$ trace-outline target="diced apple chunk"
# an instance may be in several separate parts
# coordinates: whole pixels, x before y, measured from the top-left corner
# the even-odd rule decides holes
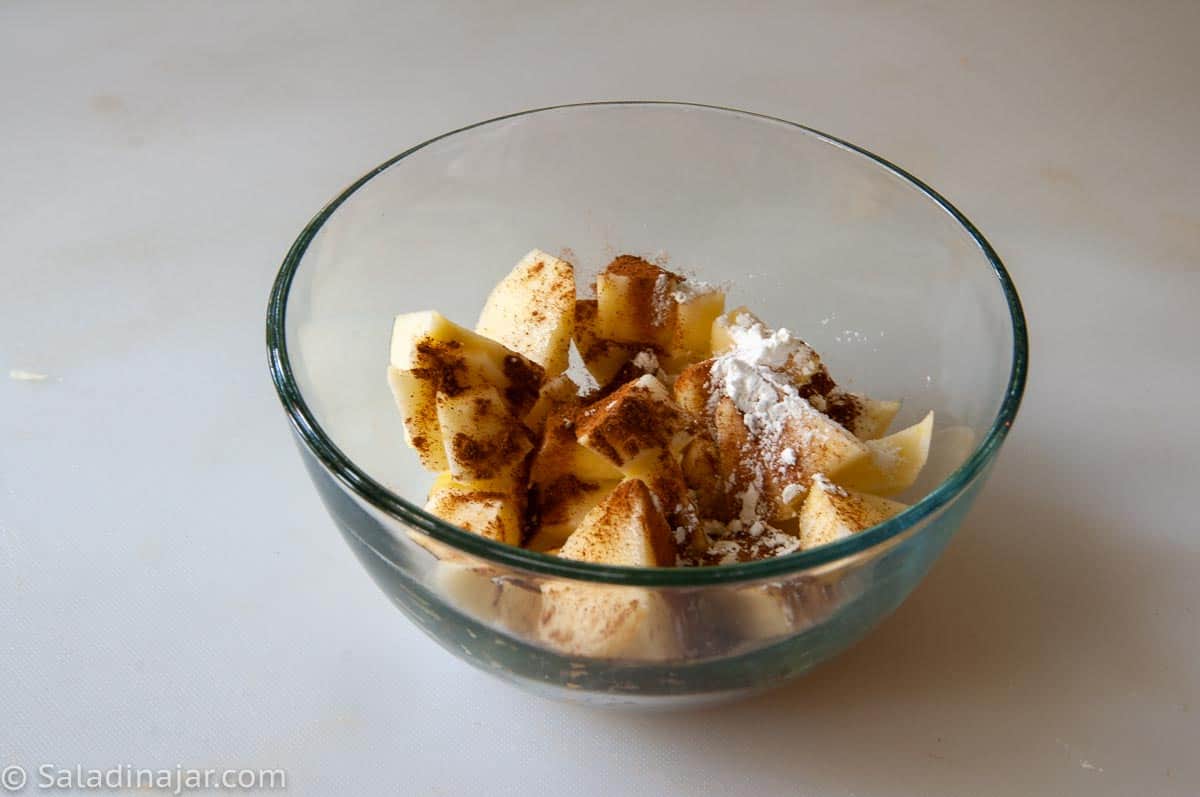
[[[598,301],[593,299],[581,299],[576,302],[575,311],[574,341],[586,368],[600,386],[608,385],[620,369],[635,357],[642,347],[638,344],[624,344],[601,337],[597,329]]]
[[[537,634],[544,643],[568,655],[640,661],[662,661],[678,656],[682,647],[677,636],[671,608],[662,596],[651,590],[633,587],[589,585],[574,583],[556,583],[543,586],[541,608]]]
[[[672,342],[676,307],[672,294],[681,280],[679,276],[637,257],[623,254],[614,260],[598,275],[596,286],[598,304],[597,331],[601,338],[624,343],[647,344],[666,349]]]
[[[680,463],[686,486],[695,494],[696,509],[702,518],[719,518],[725,516],[725,507],[723,493],[721,488],[719,452],[715,443],[708,434],[704,433],[693,439],[683,451]]]
[[[848,394],[858,402],[858,413],[849,429],[861,440],[876,440],[884,435],[901,406],[899,401],[874,399],[860,394]]]
[[[623,475],[618,467],[602,456],[578,443],[576,438],[575,407],[565,406],[550,410],[547,418],[542,442],[532,461],[529,481],[535,485],[548,485],[565,476],[573,476],[584,482],[601,482],[621,479]]]
[[[724,293],[714,288],[706,288],[698,290],[683,290],[692,283],[684,282],[679,290],[674,293],[673,297],[677,303],[675,322],[672,341],[669,351],[674,355],[688,358],[693,362],[708,358],[711,353],[711,332],[713,323],[724,311]]]
[[[619,468],[647,452],[668,451],[677,454],[692,436],[690,420],[673,401],[667,389],[653,376],[645,375],[585,408],[577,417],[576,434],[579,443],[600,455]]]
[[[737,588],[713,596],[710,602],[715,603],[724,624],[729,626],[734,637],[745,642],[758,642],[785,635],[791,635],[815,625],[829,616],[839,603],[837,581],[826,582],[818,580],[793,580],[783,583]]]
[[[490,481],[513,476],[533,446],[528,431],[510,412],[506,403],[495,388],[490,386],[473,386],[451,395],[439,392],[436,399],[437,411],[445,452],[452,478],[464,482]]]
[[[527,635],[536,628],[541,608],[541,594],[538,588],[511,581],[488,570],[457,562],[440,561],[434,572],[434,584],[453,606],[474,619],[490,625],[497,625],[518,634]]]
[[[543,432],[547,416],[553,407],[566,404],[571,402],[579,395],[579,386],[564,373],[547,380],[542,386],[537,399],[532,407],[524,417],[524,424],[534,433],[539,435]]]
[[[437,385],[434,380],[418,376],[412,371],[389,366],[388,371],[389,386],[401,415],[406,442],[417,454],[422,466],[431,471],[442,471],[448,468],[437,415],[436,404]]]
[[[397,316],[393,329],[388,379],[404,423],[406,440],[418,452],[424,467],[439,471],[449,466],[444,456],[444,445],[437,413],[436,398],[438,393],[453,395],[469,387],[490,385],[498,390],[515,415],[520,416],[533,406],[543,379],[543,368],[491,339],[465,329],[430,311]]]
[[[918,423],[883,438],[866,441],[867,454],[849,462],[841,468],[833,468],[827,471],[837,483],[850,489],[882,495],[892,495],[903,491],[912,485],[927,461],[935,414],[931,412]]]
[[[673,565],[675,556],[671,531],[661,511],[656,507],[649,488],[638,479],[627,479],[619,484],[604,500],[590,511],[563,545],[559,557],[608,565],[652,567]]]
[[[538,635],[548,645],[570,655],[641,660],[662,660],[677,654],[679,650],[670,608],[660,595],[647,589],[566,582],[552,582],[543,586]],[[649,489],[638,480],[625,480],[600,504],[591,510],[558,553],[558,557],[608,565],[652,567],[674,564],[674,550],[669,527],[652,502]]]
[[[537,530],[527,545],[534,550],[544,551],[553,548],[559,548],[576,529],[588,512],[608,496],[619,482],[615,480],[587,482],[569,473],[547,483],[538,485],[531,493],[531,511],[537,519]]]
[[[822,478],[817,478],[808,492],[799,515],[799,532],[802,549],[808,549],[840,540],[876,525],[906,509],[906,505],[877,496],[851,491],[834,485]]]
[[[868,450],[865,443],[802,399],[789,399],[785,401],[781,433],[758,442],[763,462],[767,491],[772,497],[781,496],[785,487],[790,484],[806,486],[815,473],[831,473],[865,456]]]
[[[566,370],[574,323],[575,297],[574,270],[572,264],[536,249],[526,255],[492,291],[476,325],[476,332],[501,343],[543,367],[547,376],[556,376]]]
[[[520,545],[522,536],[521,509],[519,499],[510,493],[486,490],[454,481],[447,473],[436,479],[424,509],[447,522],[484,537],[512,545]]]
[[[740,306],[722,315],[718,315],[711,323],[710,330],[710,350],[712,356],[720,356],[735,347],[731,327],[738,325],[740,318],[745,317],[741,322],[744,327],[756,323],[761,325],[762,321],[745,306]]]
[[[673,397],[677,404],[696,420],[706,419],[711,392],[709,383],[712,364],[711,359],[688,366],[678,375],[673,386]]]

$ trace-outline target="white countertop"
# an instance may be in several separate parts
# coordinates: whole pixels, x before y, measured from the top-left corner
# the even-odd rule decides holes
[[[799,795],[1196,794],[1200,789],[1200,525],[1192,480],[1200,471],[1197,300],[1200,296],[1199,5],[1187,3],[820,3],[738,12],[671,2],[648,14],[635,3],[411,4],[12,2],[0,6],[0,766],[25,766],[34,794],[37,765],[285,768],[294,794],[795,794]],[[978,224],[1006,260],[1028,309],[1033,363],[1025,405],[986,491],[942,560],[912,598],[870,638],[788,689],[733,706],[683,714],[628,715],[545,702],[500,684],[441,651],[386,602],[339,538],[304,474],[266,372],[262,322],[269,285],[284,251],[312,213],[354,177],[401,149],[447,129],[509,111],[570,100],[663,97],[732,105],[801,121],[871,148],[932,183]],[[6,379],[11,368],[48,374],[43,382]]]

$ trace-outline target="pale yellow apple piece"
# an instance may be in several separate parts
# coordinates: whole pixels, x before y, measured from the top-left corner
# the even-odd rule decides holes
[[[501,491],[482,490],[475,486],[456,482],[448,473],[438,476],[431,489],[425,510],[449,523],[492,540],[519,546],[522,538],[522,507],[518,496]],[[434,549],[435,556],[440,554]]]
[[[686,367],[677,377],[673,386],[673,397],[676,403],[696,421],[703,421],[708,415],[708,406],[711,394],[710,375],[713,361],[709,359]]]
[[[579,443],[603,457],[619,468],[648,452],[665,451],[678,454],[693,435],[691,421],[675,403],[666,387],[655,376],[645,375],[624,385],[610,395],[595,402],[582,410],[576,419],[576,437]]]
[[[665,517],[678,545],[685,545],[698,531],[701,524],[699,512],[687,484],[679,459],[668,448],[645,452],[627,463],[621,468],[628,479],[637,479],[645,483],[650,490],[656,506]]]
[[[797,633],[815,625],[827,617],[839,605],[836,584],[828,584],[821,581],[792,581],[783,583],[729,589],[712,595],[709,602],[720,607],[721,622],[729,627],[736,638],[745,642],[760,641]]]
[[[719,464],[719,452],[713,439],[707,433],[699,435],[691,441],[682,453],[680,464],[686,485],[695,495],[697,510],[702,517],[709,518],[723,517],[724,511],[724,501],[721,488]]]
[[[544,643],[566,654],[585,657],[642,661],[662,661],[678,656],[681,648],[675,629],[671,608],[660,594],[645,588],[593,585],[561,582],[542,587],[542,607],[537,634]]]
[[[465,388],[453,395],[438,392],[436,399],[437,413],[445,452],[451,476],[461,482],[493,481],[505,478],[514,479],[533,445],[528,431],[511,413],[500,393],[489,384]]]
[[[518,417],[529,411],[535,402],[543,379],[543,368],[497,342],[452,323],[436,312],[428,311],[397,316],[393,329],[388,379],[404,423],[406,440],[418,453],[422,463],[428,470],[446,469],[441,431],[437,416],[436,397],[439,392],[452,395],[468,387],[489,385],[495,387]]]
[[[647,344],[666,349],[672,344],[676,305],[672,295],[683,278],[637,257],[624,255],[615,258],[597,277],[596,289],[598,305],[597,318],[597,333],[601,338],[624,343]]]
[[[815,474],[832,472],[869,455],[867,444],[858,439],[842,426],[814,408],[803,399],[788,397],[783,403],[781,433],[751,442],[750,448],[755,451],[763,477],[761,501],[765,502],[765,512],[759,511],[770,519],[777,521],[791,516],[798,497],[806,490]]]
[[[542,597],[539,589],[499,576],[490,569],[454,562],[440,561],[433,573],[433,583],[451,605],[471,617],[488,625],[499,626],[519,635],[528,635],[536,628],[540,614]]]
[[[570,263],[536,249],[526,255],[492,291],[476,324],[476,332],[501,343],[543,367],[548,377],[557,376],[567,369],[569,348],[574,325],[575,297],[574,269]]]
[[[579,386],[564,373],[547,380],[542,386],[537,399],[533,406],[524,417],[524,423],[533,433],[540,436],[543,432],[547,416],[553,407],[570,403],[579,395]]]
[[[672,341],[669,351],[672,355],[694,362],[708,358],[711,353],[711,334],[713,323],[724,311],[724,293],[718,289],[705,287],[701,289],[689,288],[693,283],[685,282],[672,294],[677,303],[675,322]]]
[[[669,606],[659,594],[647,589],[566,582],[545,584],[538,633],[543,641],[566,654],[592,657],[658,661],[678,654],[679,647]],[[667,522],[654,506],[649,489],[639,480],[626,480],[588,514],[558,553],[559,557],[609,565],[650,567],[674,564],[674,548]]]
[[[731,327],[739,324],[739,318],[746,316],[740,321],[740,326],[750,326],[756,323],[765,326],[760,319],[745,306],[740,306],[713,319],[710,329],[710,350],[712,356],[718,356],[726,353],[734,347],[734,342]]]
[[[850,536],[876,525],[906,509],[906,505],[877,496],[847,490],[818,477],[808,491],[799,515],[799,533],[802,550],[830,543]]]
[[[562,546],[559,557],[609,565],[652,567],[674,565],[674,545],[669,527],[646,485],[638,479],[627,479],[619,484],[603,501],[587,513],[576,530]]]
[[[436,400],[437,388],[434,380],[417,376],[414,372],[388,366],[388,380],[394,399],[402,417],[405,441],[417,454],[422,466],[431,471],[442,471],[448,468],[436,410]]]
[[[850,394],[857,402],[859,410],[850,430],[861,440],[876,440],[884,435],[901,406],[899,401],[874,399],[860,394]]]
[[[591,482],[583,481],[572,474],[566,474],[548,483],[540,484],[531,493],[531,511],[538,521],[537,529],[526,546],[532,550],[543,551],[560,547],[580,524],[589,511],[606,498],[620,482],[615,480]]]
[[[869,454],[849,462],[842,467],[825,470],[836,483],[849,489],[880,495],[891,495],[901,492],[913,484],[927,461],[934,422],[934,413],[930,412],[919,423],[877,440],[867,440],[865,444]]]
[[[623,475],[618,467],[599,454],[579,444],[576,438],[576,425],[574,419],[574,406],[560,406],[550,410],[547,417],[541,444],[533,458],[530,471],[530,483],[542,486],[549,485],[566,476],[571,476],[585,482],[600,482],[620,480]]]
[[[634,358],[641,348],[638,344],[624,344],[601,337],[597,330],[598,302],[592,299],[581,299],[576,302],[575,310],[574,341],[586,368],[600,386],[608,384],[623,366]]]

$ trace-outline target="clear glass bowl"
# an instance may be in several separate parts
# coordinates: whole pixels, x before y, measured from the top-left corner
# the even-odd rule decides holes
[[[349,545],[381,588],[409,618],[456,656],[536,692],[596,702],[669,704],[695,702],[769,688],[795,677],[858,640],[905,599],[941,552],[982,486],[1019,405],[1026,373],[1027,338],[1017,293],[995,252],[964,216],[918,179],[860,148],[800,125],[736,110],[678,103],[620,102],[547,108],[494,119],[440,136],[400,154],[359,179],[312,219],[285,257],[270,300],[267,324],[270,370],[314,484]],[[667,257],[671,268],[729,285],[728,306],[748,305],[770,324],[789,327],[820,351],[838,382],[877,397],[904,399],[895,429],[935,409],[937,422],[930,463],[908,497],[912,508],[876,527],[826,547],[765,561],[713,568],[634,569],[575,562],[500,545],[447,524],[421,510],[431,479],[407,448],[385,377],[391,321],[396,313],[433,308],[469,327],[495,281],[532,247],[564,253],[587,278],[618,252]],[[560,607],[564,596],[640,612],[631,634],[641,640],[616,659],[571,646],[539,630],[539,617]]]

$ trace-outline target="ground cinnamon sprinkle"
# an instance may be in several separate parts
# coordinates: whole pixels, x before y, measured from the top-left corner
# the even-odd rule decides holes
[[[628,305],[632,308],[651,308],[650,315],[638,314],[629,315],[629,321],[636,327],[640,340],[656,340],[673,324],[676,304],[670,299],[677,286],[683,281],[682,277],[659,267],[641,258],[630,255],[620,255],[605,268],[604,275],[624,280]]]
[[[529,291],[529,300],[494,306],[517,326],[496,325],[496,332],[524,341],[548,323],[559,325],[543,339],[561,361],[560,341],[570,341],[592,375],[583,388],[564,374],[545,384],[545,368],[514,352],[542,350],[509,346],[509,355],[481,369],[470,342],[425,340],[417,344],[411,374],[426,384],[402,384],[411,394],[460,397],[449,405],[459,422],[442,426],[444,441],[430,434],[414,434],[410,443],[421,452],[444,445],[455,479],[489,480],[481,486],[505,492],[475,492],[454,501],[506,500],[504,520],[511,526],[515,503],[523,544],[533,539],[537,550],[554,550],[587,515],[591,531],[619,533],[655,523],[655,537],[670,542],[656,556],[662,564],[715,565],[772,558],[810,544],[814,510],[803,501],[824,499],[824,472],[841,478],[841,463],[852,462],[870,429],[881,424],[875,402],[840,389],[815,351],[785,328],[769,329],[748,310],[722,314],[724,295],[706,297],[719,289],[689,280],[639,256],[617,255],[600,274],[598,299],[577,298],[571,282],[567,299],[556,308],[548,291]],[[872,523],[871,506],[841,499],[839,509],[851,526]],[[549,276],[558,266],[549,258],[523,260],[525,277]],[[437,408],[432,419],[406,424],[413,429],[437,429]],[[596,556],[619,541],[596,538]],[[493,383],[484,396],[475,393],[483,378]]]
[[[609,396],[595,401],[581,410],[576,418],[576,439],[586,440],[589,446],[616,464],[620,464],[634,457],[643,450],[661,448],[664,440],[690,427],[690,423],[669,400],[664,403],[662,397],[654,395],[643,380],[656,385],[654,377],[642,377],[635,381],[624,384]],[[658,388],[665,394],[665,388]]]
[[[518,414],[522,414],[530,408],[537,399],[540,387],[544,377],[544,370],[538,365],[518,356],[510,355],[504,358],[503,371],[509,383],[505,390],[505,397]]]
[[[531,506],[536,506],[541,522],[552,523],[560,523],[567,520],[571,503],[580,496],[599,490],[601,486],[597,483],[584,481],[570,473],[544,486],[538,487],[535,494],[531,495]]]

